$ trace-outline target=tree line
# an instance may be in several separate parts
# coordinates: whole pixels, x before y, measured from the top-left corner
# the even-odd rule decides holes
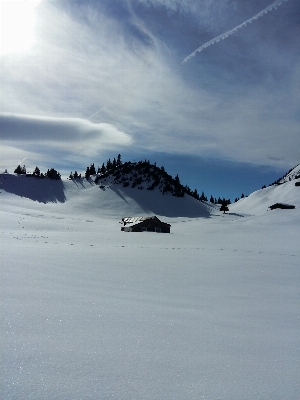
[[[142,184],[148,183],[147,190],[153,190],[156,186],[164,194],[168,192],[177,197],[182,197],[187,194],[199,201],[208,202],[208,199],[203,190],[201,196],[196,189],[192,190],[188,185],[182,186],[178,173],[174,178],[166,172],[163,166],[159,167],[155,164],[151,164],[149,160],[134,162],[123,162],[119,153],[117,157],[108,160],[96,169],[94,162],[87,167],[84,176],[76,171],[70,173],[69,179],[90,179],[93,177],[96,184],[101,179],[107,178],[112,175],[115,183],[122,183],[124,187],[131,185],[132,188],[136,187],[141,190],[145,188]],[[14,172],[17,174],[26,175],[26,177],[47,178],[61,180],[61,174],[53,168],[48,169],[44,174],[37,165],[32,173],[28,173],[25,166],[18,165]],[[211,195],[209,201],[212,204],[220,205],[220,211],[229,211],[228,207],[231,203],[230,199],[220,198],[216,198]],[[236,198],[235,202],[240,199]],[[244,194],[240,197],[243,198]]]
[[[145,187],[141,184],[143,183],[152,181],[146,188],[148,190],[153,190],[157,186],[163,194],[170,192],[174,196],[179,197],[183,197],[185,193],[199,201],[207,202],[208,198],[203,191],[200,195],[196,189],[192,190],[188,185],[184,186],[182,185],[178,174],[174,178],[166,172],[163,166],[159,167],[155,164],[157,163],[151,164],[149,160],[134,162],[123,162],[120,153],[118,156],[112,159],[109,158],[106,162],[96,168],[94,163],[87,166],[83,177],[87,179],[94,177],[96,184],[100,179],[104,179],[113,175],[115,183],[122,183],[124,187],[131,185],[132,188],[136,187],[141,190]],[[225,203],[227,207],[231,203],[230,199],[220,198],[215,198],[211,196],[209,201],[213,204],[223,205]],[[76,171],[69,174],[69,179],[82,179],[82,174]],[[125,176],[131,174],[130,178]]]
[[[61,176],[59,172],[53,168],[48,169],[47,172],[44,173],[40,171],[39,167],[36,166],[33,172],[34,173],[27,173],[25,165],[21,166],[22,165],[18,165],[16,169],[15,168],[14,173],[22,175],[24,175],[27,177],[34,177],[44,179],[42,178],[47,178],[56,180],[60,180],[61,178]]]

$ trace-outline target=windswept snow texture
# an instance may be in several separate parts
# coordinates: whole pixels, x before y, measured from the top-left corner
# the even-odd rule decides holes
[[[119,187],[101,189],[85,180],[79,182],[62,181],[65,201],[46,200],[42,194],[20,196],[19,190],[8,190],[13,177],[2,175],[0,180],[1,306],[1,399],[103,399],[138,400],[211,399],[234,400],[246,399],[299,400],[300,340],[300,257],[299,234],[300,218],[299,189],[293,181],[259,191],[231,206],[229,213],[224,215],[217,207],[199,204],[199,210],[193,209],[190,216],[183,215],[189,200],[186,196],[181,199],[133,189],[126,191]],[[171,224],[171,234],[121,232],[119,221],[122,216],[147,215],[155,196],[158,209],[163,211],[169,202],[168,216],[161,219]],[[279,201],[295,204],[295,210],[268,210],[269,203]],[[183,211],[176,209],[176,201],[182,201]],[[34,185],[32,178],[24,178],[30,185]],[[139,199],[144,193],[154,197]]]

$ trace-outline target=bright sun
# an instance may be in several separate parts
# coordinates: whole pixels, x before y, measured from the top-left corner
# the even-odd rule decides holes
[[[0,0],[0,54],[7,54],[23,52],[30,49],[35,40],[34,34],[35,20],[35,13],[34,9],[41,0]]]

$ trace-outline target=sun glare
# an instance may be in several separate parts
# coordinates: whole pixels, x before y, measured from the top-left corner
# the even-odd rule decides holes
[[[23,52],[29,50],[35,41],[34,31],[35,25],[35,8],[41,0],[0,0],[0,20],[1,24],[0,31],[0,54],[7,54]]]

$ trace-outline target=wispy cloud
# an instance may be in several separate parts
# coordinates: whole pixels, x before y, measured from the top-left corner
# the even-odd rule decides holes
[[[289,1],[287,0],[276,0],[276,1],[261,11],[237,26],[230,30],[215,37],[209,41],[205,43],[199,47],[192,53],[183,60],[183,63],[188,61],[190,58],[194,57],[197,53],[202,51],[208,47],[218,42],[227,38],[236,32],[240,29],[245,27],[252,22],[257,19],[264,16],[267,12],[271,11],[281,5],[284,1]]]
[[[96,155],[107,148],[131,146],[132,150],[211,156],[234,160],[272,165],[281,162],[286,163],[299,162],[299,105],[300,60],[297,23],[293,19],[295,6],[291,0],[278,12],[270,13],[238,37],[233,37],[215,52],[208,50],[191,63],[181,64],[183,57],[200,43],[228,28],[230,20],[235,24],[260,10],[260,2],[253,2],[253,8],[247,3],[208,0],[198,1],[129,0],[125,2],[120,0],[75,2],[64,0],[54,2],[42,1],[37,8],[36,42],[28,52],[1,57],[1,137],[5,145],[26,151],[33,147],[52,156],[65,154],[65,159],[76,160],[83,155]]]

